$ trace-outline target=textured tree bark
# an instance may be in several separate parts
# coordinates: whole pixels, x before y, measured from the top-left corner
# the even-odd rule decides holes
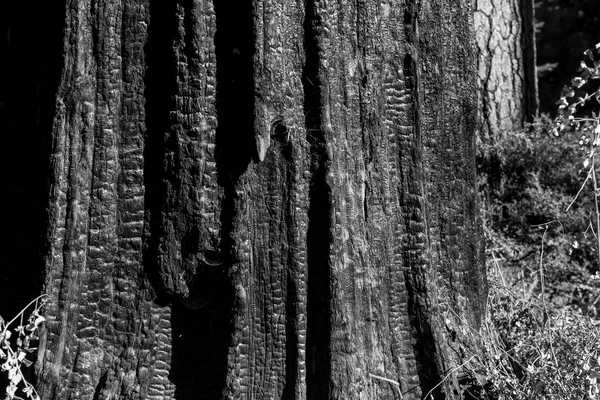
[[[483,142],[492,143],[504,133],[522,128],[524,122],[530,122],[537,114],[538,106],[534,20],[534,5],[532,0],[476,0],[475,26],[478,49],[478,85],[479,137]]]
[[[36,367],[39,391],[44,399],[396,399],[419,399],[432,389],[436,398],[460,399],[461,370],[445,375],[479,350],[470,329],[479,327],[486,294],[475,194],[474,145],[476,94],[474,35],[470,2],[432,0],[397,2],[245,1],[69,0],[64,7],[64,57],[51,132],[48,249],[45,265],[45,289],[51,300]]]

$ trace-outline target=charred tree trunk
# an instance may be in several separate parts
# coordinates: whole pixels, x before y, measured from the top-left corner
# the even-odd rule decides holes
[[[469,328],[478,328],[486,294],[475,195],[474,140],[476,109],[475,53],[471,3],[465,0],[388,2],[251,1],[68,0],[51,6],[56,19],[41,26],[62,33],[62,58],[50,59],[63,70],[46,79],[57,84],[42,111],[53,116],[46,125],[38,124],[42,176],[48,176],[47,236],[37,244],[46,265],[38,275],[51,299],[36,366],[37,387],[44,399],[419,399],[432,389],[436,398],[459,399],[461,370],[437,386],[452,369],[467,360],[479,347]]]

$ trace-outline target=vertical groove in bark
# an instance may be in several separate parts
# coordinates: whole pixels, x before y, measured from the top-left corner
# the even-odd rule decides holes
[[[304,3],[305,13],[303,28],[305,60],[302,75],[306,140],[309,145],[310,174],[307,243],[308,285],[307,314],[306,359],[307,367],[306,388],[308,400],[330,399],[331,361],[331,276],[332,208],[331,187],[328,178],[330,167],[329,155],[326,148],[326,133],[323,129],[324,125],[323,116],[324,111],[323,100],[327,91],[326,80],[321,69],[323,48],[320,36],[323,28],[316,1],[309,0]]]
[[[229,309],[223,311],[232,324],[225,334],[229,342],[223,357],[225,364],[224,376],[225,384],[221,390],[221,395],[225,398],[231,399],[239,396],[241,385],[237,378],[247,381],[248,369],[244,370],[234,358],[237,352],[241,352],[243,358],[245,353],[240,343],[244,327],[245,292],[247,288],[242,285],[244,269],[249,261],[248,236],[243,237],[246,222],[240,208],[244,195],[241,187],[243,180],[242,176],[246,171],[251,161],[251,147],[253,143],[253,72],[252,61],[254,41],[252,3],[242,1],[224,2],[220,1],[214,3],[216,15],[215,47],[217,59],[216,69],[217,77],[217,112],[218,124],[216,142],[216,158],[219,183],[223,190],[223,197],[221,205],[221,233],[220,253],[225,268],[231,293],[222,306]]]
[[[148,2],[146,11],[149,15],[147,40],[143,48],[146,59],[146,69],[144,77],[145,124],[143,156],[144,160],[144,178],[145,197],[144,201],[143,260],[144,269],[151,284],[152,297],[156,305],[167,306],[169,301],[164,288],[160,283],[158,257],[160,240],[164,234],[164,229],[161,223],[161,215],[165,200],[163,182],[165,174],[163,167],[165,158],[163,140],[170,126],[169,115],[172,105],[172,99],[174,75],[174,51],[172,45],[176,29],[174,11],[175,3],[152,0]],[[148,398],[159,399],[163,396],[172,396],[175,388],[168,381],[171,358],[171,309],[162,308],[158,313],[154,327],[157,331],[155,357],[149,366],[153,374],[148,386]]]
[[[406,45],[402,68],[404,83],[404,99],[407,103],[402,118],[396,122],[399,129],[397,134],[398,180],[399,211],[401,216],[398,238],[399,248],[395,254],[403,267],[406,296],[407,315],[413,330],[415,340],[413,346],[414,355],[418,366],[413,368],[413,374],[418,374],[418,379],[413,378],[411,383],[413,387],[418,383],[422,393],[416,390],[410,394],[418,398],[429,390],[439,382],[440,376],[436,359],[438,350],[431,331],[432,319],[428,297],[433,285],[428,284],[427,266],[430,251],[428,237],[431,222],[427,220],[424,187],[423,131],[422,118],[423,86],[430,83],[422,81],[422,71],[426,69],[421,59],[426,54],[421,54],[421,30],[425,32],[432,27],[426,22],[421,29],[421,8],[429,5],[408,1],[404,13],[404,25]],[[436,21],[443,26],[447,21],[438,15]],[[435,396],[440,396],[439,388]]]
[[[409,129],[400,129],[397,149],[399,160],[398,170],[400,177],[398,188],[401,214],[403,218],[400,223],[404,225],[400,235],[400,255],[404,269],[404,275],[408,316],[415,333],[414,352],[418,367],[418,382],[422,393],[417,392],[413,395],[418,397],[427,392],[438,378],[434,357],[437,350],[432,340],[425,300],[428,290],[426,283],[425,270],[427,246],[426,240],[427,224],[424,213],[423,182],[422,130],[420,110],[421,92],[419,40],[419,4],[414,1],[408,1],[404,13],[404,28],[406,32],[406,53],[403,60],[403,70],[405,85],[405,95],[408,99],[408,108],[405,112],[405,121],[401,121],[399,125]]]
[[[159,257],[160,241],[164,234],[164,229],[161,222],[163,209],[165,201],[164,186],[165,172],[163,168],[165,158],[164,149],[164,135],[170,129],[169,115],[172,105],[171,95],[173,91],[174,71],[174,51],[172,47],[176,28],[174,14],[175,6],[173,2],[166,3],[159,0],[150,0],[148,12],[151,16],[148,28],[148,40],[144,47],[144,51],[146,55],[145,93],[146,127],[144,148],[144,184],[146,193],[145,200],[144,259],[144,265],[150,279],[156,288],[158,303],[168,304],[166,289],[160,285]]]

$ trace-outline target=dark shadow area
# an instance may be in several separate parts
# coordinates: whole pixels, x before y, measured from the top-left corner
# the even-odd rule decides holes
[[[467,400],[477,400],[481,399],[498,400],[498,394],[493,392],[493,388],[491,382],[486,383],[483,387],[477,380],[477,379],[471,376],[466,375],[458,378],[458,382],[460,387],[462,391],[460,394],[456,393],[454,394],[461,396],[462,399]]]
[[[173,42],[177,32],[176,3],[157,0],[151,0],[149,5],[151,18],[148,28],[148,39],[145,49],[147,68],[145,77],[146,121],[147,130],[145,134],[144,155],[145,217],[145,223],[150,229],[143,234],[143,265],[157,295],[155,302],[162,307],[171,302],[160,277],[158,261],[160,254],[160,246],[165,234],[162,217],[167,196],[165,182],[167,178],[164,165],[166,147],[165,138],[171,127],[170,112],[174,107],[174,96],[176,88],[175,61]]]
[[[302,79],[304,91],[304,110],[307,135],[306,139],[310,145],[311,178],[309,193],[309,208],[308,213],[309,223],[307,235],[307,261],[308,267],[307,300],[306,374],[307,386],[307,399],[312,400],[330,399],[331,361],[331,302],[332,298],[331,285],[330,244],[332,240],[332,193],[326,177],[331,164],[326,151],[326,133],[321,129],[322,123],[321,106],[323,97],[319,72],[319,33],[322,23],[315,11],[316,4],[310,0],[305,2],[304,43],[306,62],[304,67]]]
[[[535,19],[534,1],[521,1],[521,7],[522,23],[521,44],[523,51],[523,64],[525,75],[523,78],[523,109],[524,117],[527,122],[533,122],[534,117],[538,115],[539,107],[539,99],[536,71]]]
[[[425,304],[426,289],[419,281],[423,280],[419,277],[424,273],[413,266],[409,272],[405,272],[405,283],[407,291],[408,303],[407,307],[409,318],[416,340],[414,347],[414,352],[418,365],[418,374],[422,395],[426,394],[440,382],[442,378],[438,369],[436,361],[437,351],[435,342],[428,317],[430,313]],[[440,385],[430,394],[436,399],[445,399],[446,397],[442,389],[442,385]],[[404,260],[407,265],[411,265],[411,260]]]
[[[305,272],[298,269],[298,262],[294,259],[299,245],[296,234],[295,213],[295,202],[290,200],[298,189],[298,184],[295,180],[299,172],[293,156],[293,145],[291,141],[287,140],[288,130],[283,120],[279,119],[272,124],[271,135],[272,142],[271,147],[271,155],[267,162],[272,162],[267,179],[269,193],[275,193],[279,191],[284,191],[280,195],[283,200],[284,210],[283,222],[286,226],[285,230],[287,246],[285,284],[285,358],[286,362],[285,369],[285,382],[280,400],[296,400],[296,389],[300,383],[298,379],[300,354],[299,348],[301,339],[299,335],[301,327],[300,319],[304,314],[299,293],[299,285],[304,285],[303,276]],[[285,185],[278,184],[283,179]]]
[[[22,2],[2,1],[0,7],[0,125],[3,141],[3,152],[0,167],[5,173],[2,186],[4,210],[3,225],[3,237],[0,241],[0,315],[9,320],[41,292],[44,276],[44,260],[48,247],[47,227],[48,223],[47,208],[49,200],[49,187],[51,176],[50,155],[52,143],[52,125],[55,112],[55,99],[63,65],[63,33],[65,21],[65,1],[44,1]]]
[[[556,114],[558,105],[556,103],[560,98],[562,88],[574,78],[583,56],[583,52],[600,41],[600,34],[597,27],[600,22],[600,2],[593,0],[563,1],[558,0],[547,0],[535,3],[535,18],[538,25],[536,31],[537,63],[538,68],[537,73],[539,92],[540,112],[549,113],[553,118]],[[584,87],[589,87],[589,94],[598,88],[598,81],[594,81]]]
[[[197,309],[190,309],[177,302],[172,307],[171,325],[173,334],[171,371],[169,377],[176,386],[175,399],[182,400],[212,399],[217,400],[224,398],[228,366],[227,362],[232,330],[231,311],[235,294],[230,280],[225,271],[208,270],[197,274],[195,278],[198,282],[197,290],[201,292],[206,302],[203,306]]]
[[[286,370],[285,385],[282,394],[282,400],[296,400],[295,389],[297,384],[299,355],[298,348],[299,341],[298,332],[298,311],[297,304],[299,303],[297,283],[297,271],[291,271],[287,276],[286,289],[287,287],[286,306]],[[293,261],[290,253],[288,260],[288,265],[293,265]]]
[[[442,380],[436,361],[437,350],[430,323],[431,311],[427,305],[427,278],[424,271],[424,262],[419,258],[424,256],[419,248],[421,244],[418,236],[419,232],[414,228],[421,223],[418,213],[406,213],[404,230],[410,238],[403,249],[404,279],[407,297],[407,310],[412,332],[416,339],[413,350],[417,364],[420,387],[423,397]],[[421,111],[419,107],[420,98],[418,76],[418,60],[408,52],[403,59],[403,72],[406,88],[411,90],[412,104],[412,111],[408,124],[414,127],[413,138],[407,147],[399,149],[408,153],[409,157],[399,157],[398,171],[402,171],[402,178],[407,184],[399,192],[401,208],[421,207],[421,204],[411,204],[410,194],[420,194],[419,184],[422,180],[422,158],[423,144],[421,138]],[[411,0],[407,2],[407,13],[405,13],[405,36],[408,43],[417,44],[419,39],[417,23],[418,2]],[[430,393],[436,399],[446,399],[441,385]]]
[[[50,155],[52,143],[52,127],[55,110],[55,99],[63,65],[63,33],[65,21],[65,1],[48,1],[17,2],[5,1],[0,3],[0,114],[0,129],[3,139],[3,150],[0,166],[5,173],[2,187],[4,210],[2,239],[0,243],[0,316],[9,321],[27,304],[41,293],[45,275],[44,258],[49,248],[47,207],[49,203],[49,189],[51,176]],[[21,369],[29,383],[36,384],[32,367]],[[0,388],[7,387],[6,376],[3,372],[0,376]],[[26,358],[35,362],[33,354]],[[25,317],[31,312],[29,307]]]
[[[234,223],[238,219],[236,204],[239,179],[249,166],[254,142],[254,105],[255,101],[253,56],[255,50],[254,15],[253,2],[242,0],[216,0],[214,4],[216,17],[215,49],[216,57],[216,104],[217,122],[215,157],[219,185],[224,189],[220,215],[221,229],[220,246],[218,258],[225,264],[223,270],[226,276],[221,282],[218,305],[214,305],[214,314],[205,322],[219,328],[212,333],[218,336],[219,342],[214,344],[206,343],[215,352],[214,363],[207,362],[202,365],[216,371],[216,382],[209,398],[216,399],[224,398],[233,391],[228,375],[228,354],[235,345],[235,338],[239,332],[240,315],[245,305],[234,288],[241,285],[241,279],[235,245],[234,234]]]
[[[254,146],[254,67],[253,63],[254,47],[254,27],[252,2],[239,0],[231,1],[215,0],[216,24],[215,46],[217,71],[217,109],[218,125],[216,137],[216,156],[219,184],[226,189],[226,198],[236,194],[232,191],[240,177],[246,170],[251,160],[251,150]],[[231,218],[224,208],[223,212],[225,220]]]
[[[331,188],[327,182],[328,163],[324,143],[316,143],[311,146],[313,162],[312,177],[309,193],[310,198],[308,215],[309,223],[307,238],[307,254],[308,272],[307,295],[307,337],[306,341],[307,355],[307,398],[311,400],[316,399],[328,399],[330,394],[329,385],[331,374],[331,331],[332,327],[331,304],[332,298],[331,285],[330,245],[333,240],[332,235],[332,209]]]

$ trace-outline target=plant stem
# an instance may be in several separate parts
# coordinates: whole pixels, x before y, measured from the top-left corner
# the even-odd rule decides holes
[[[598,187],[596,174],[595,167],[595,152],[591,156],[592,161],[591,163],[593,183],[594,193],[594,199],[596,215],[596,226],[597,224],[596,231],[597,249],[598,253],[597,254],[599,264],[600,266],[600,212],[598,200]]]
[[[35,303],[42,298],[43,298],[49,295],[46,294],[44,294],[37,297],[37,298],[31,301],[28,305],[23,308],[21,312],[5,325],[5,331],[8,330],[9,326],[27,310],[31,305]]]

